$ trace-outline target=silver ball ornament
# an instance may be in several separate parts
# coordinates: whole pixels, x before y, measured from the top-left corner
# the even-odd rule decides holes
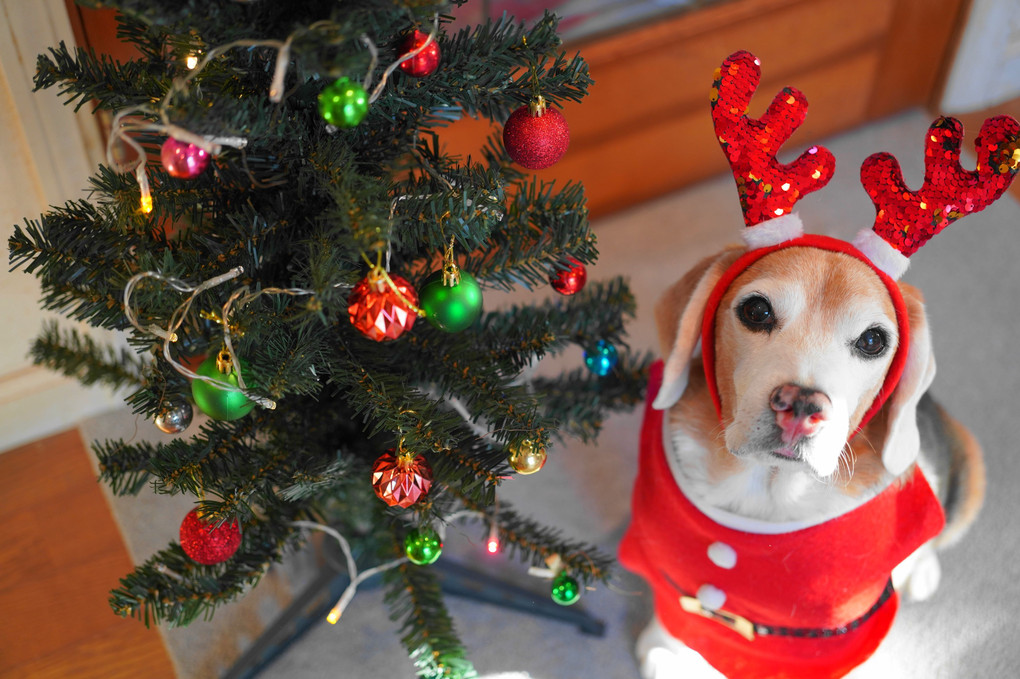
[[[193,409],[191,403],[182,399],[175,399],[164,403],[163,409],[156,415],[154,422],[157,428],[168,434],[178,434],[186,430],[192,422],[193,416]]]

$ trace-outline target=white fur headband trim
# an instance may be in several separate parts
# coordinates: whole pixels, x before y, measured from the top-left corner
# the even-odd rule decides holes
[[[742,229],[742,237],[748,248],[752,250],[780,244],[799,237],[803,235],[803,223],[797,214],[791,213]]]
[[[909,258],[898,251],[870,228],[860,230],[852,243],[855,247],[868,257],[875,266],[895,280],[899,279],[906,271],[909,266]]]

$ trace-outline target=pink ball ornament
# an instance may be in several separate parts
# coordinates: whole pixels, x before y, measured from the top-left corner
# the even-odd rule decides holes
[[[198,146],[188,143],[179,141],[171,137],[163,143],[161,150],[161,163],[171,176],[184,179],[191,179],[196,177],[204,171],[209,164],[211,158],[208,152]]]

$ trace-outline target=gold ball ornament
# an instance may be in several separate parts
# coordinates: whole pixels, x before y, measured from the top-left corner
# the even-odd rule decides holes
[[[547,457],[545,449],[531,439],[521,439],[510,444],[510,456],[509,460],[511,467],[520,474],[527,475],[532,474],[540,470],[545,464]]]

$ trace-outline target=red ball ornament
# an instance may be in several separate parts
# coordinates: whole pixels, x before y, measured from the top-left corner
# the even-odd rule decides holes
[[[587,278],[587,274],[585,266],[577,260],[569,257],[570,268],[563,270],[559,270],[550,277],[550,282],[553,288],[558,292],[564,295],[572,295],[578,292],[584,287]]]
[[[432,484],[432,469],[423,456],[406,453],[397,454],[391,449],[378,458],[372,467],[372,486],[377,496],[389,506],[409,507],[427,494]]]
[[[182,548],[189,557],[200,564],[213,565],[227,560],[236,552],[241,542],[240,526],[235,518],[218,526],[213,522],[207,522],[200,518],[197,509],[193,509],[186,516],[182,522],[179,535]]]
[[[415,77],[422,77],[430,75],[437,70],[441,54],[437,40],[433,38],[429,44],[416,55],[407,60],[400,63],[399,67],[403,72]],[[418,30],[415,30],[401,42],[400,51],[403,56],[422,46],[429,38],[429,34]]]
[[[353,325],[366,336],[376,341],[393,340],[412,328],[417,317],[418,294],[407,280],[397,275],[389,275],[393,288],[388,284],[384,276],[371,273],[355,286],[348,299],[350,320]]]
[[[209,164],[211,157],[208,152],[198,146],[188,143],[179,141],[171,137],[163,143],[161,150],[161,163],[170,175],[177,178],[188,179],[194,178],[201,174]]]
[[[569,128],[565,119],[557,109],[546,108],[544,100],[539,97],[529,105],[520,107],[512,113],[506,122],[503,132],[503,142],[508,153],[515,162],[528,169],[535,170],[547,168],[556,163],[566,153],[569,143]]]

